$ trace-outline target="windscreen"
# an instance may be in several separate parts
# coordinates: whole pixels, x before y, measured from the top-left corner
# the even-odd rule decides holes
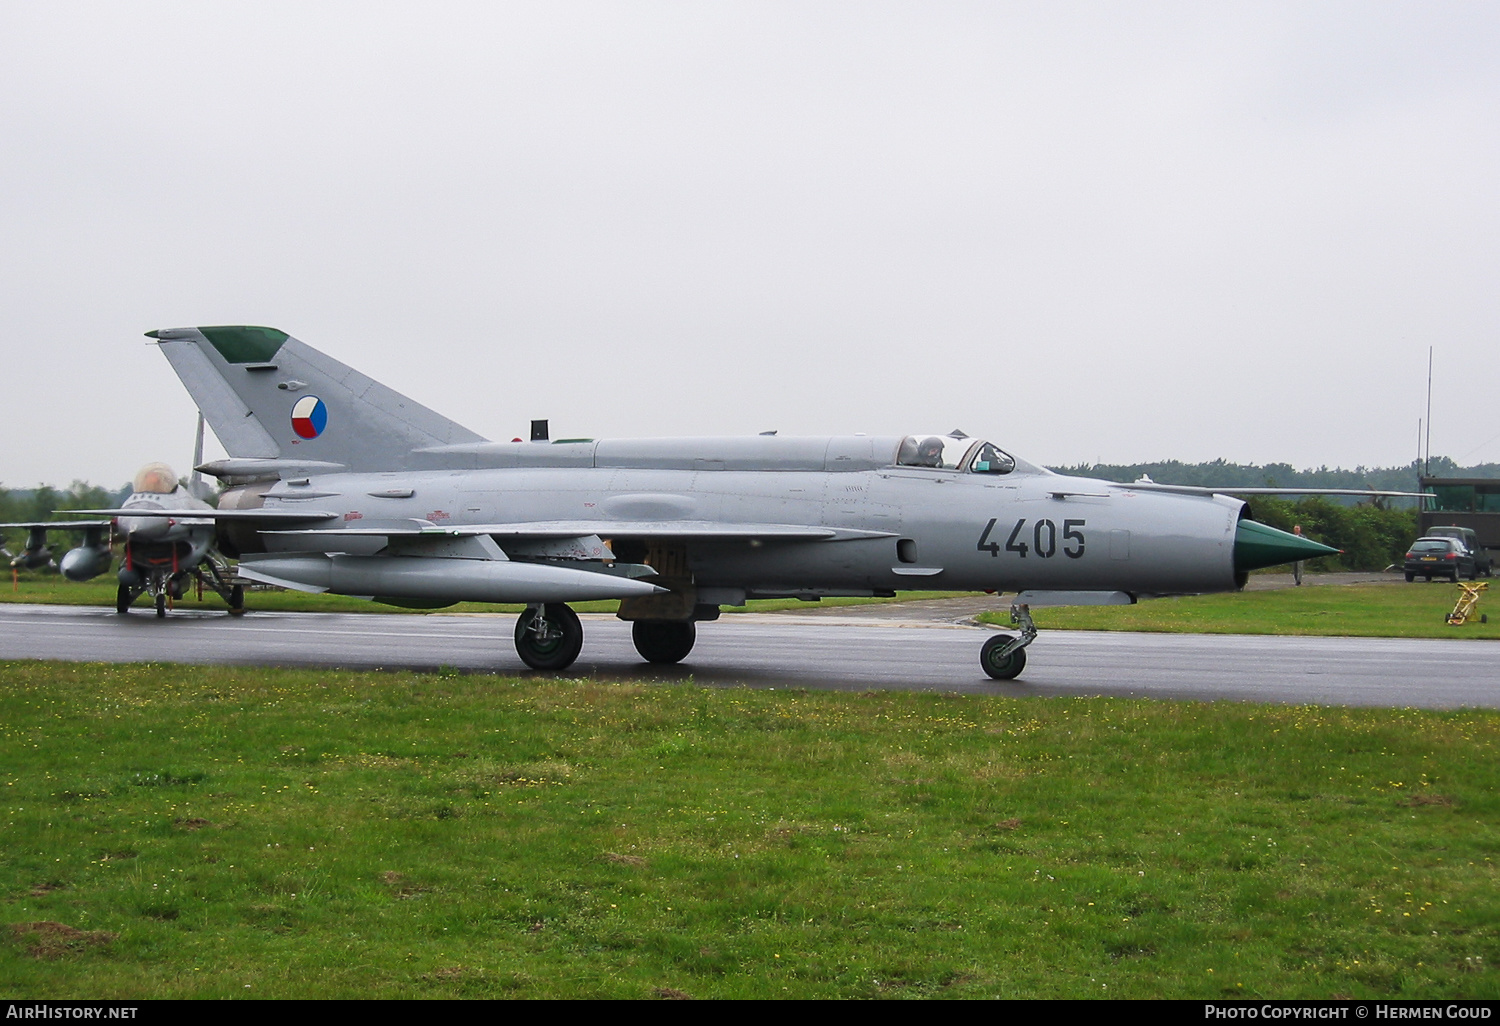
[[[949,435],[909,435],[901,441],[897,456],[896,466],[955,471],[965,469],[975,473],[999,474],[1008,473],[1016,468],[1015,460],[991,443],[968,438]]]

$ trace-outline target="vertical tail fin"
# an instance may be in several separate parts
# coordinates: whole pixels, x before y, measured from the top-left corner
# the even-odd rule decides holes
[[[146,334],[154,338],[231,457],[298,458],[342,464],[356,471],[399,470],[416,465],[411,450],[422,447],[484,441],[483,437],[275,329],[249,326],[221,326],[157,330]]]
[[[213,487],[207,484],[198,468],[203,464],[205,417],[200,410],[197,420],[194,449],[191,463],[192,473],[184,487],[188,494],[201,501],[211,501],[215,491]]]

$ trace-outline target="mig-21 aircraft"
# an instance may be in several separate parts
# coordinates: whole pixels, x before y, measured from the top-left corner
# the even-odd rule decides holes
[[[1036,634],[1030,605],[1130,603],[1138,597],[1236,590],[1254,569],[1336,552],[1327,546],[1248,520],[1244,502],[1215,490],[1061,476],[957,430],[944,434],[549,440],[540,421],[528,441],[490,441],[273,328],[223,326],[149,331],[230,455],[197,468],[226,485],[217,510],[161,508],[145,516],[214,520],[219,550],[236,559],[243,578],[313,592],[331,592],[412,607],[438,607],[462,601],[526,603],[513,634],[520,658],[533,669],[561,670],[578,658],[584,633],[568,602],[616,597],[640,655],[655,663],[676,663],[691,653],[698,624],[755,597],[891,596],[913,587],[1018,593],[1011,612],[1019,633],[996,633],[980,649],[982,669],[997,680],[1017,677]],[[124,517],[124,509],[84,512]]]

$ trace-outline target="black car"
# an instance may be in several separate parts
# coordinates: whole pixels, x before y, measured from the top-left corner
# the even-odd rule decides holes
[[[1405,578],[1409,582],[1420,576],[1429,581],[1435,577],[1446,577],[1456,583],[1462,575],[1473,581],[1478,575],[1475,560],[1466,547],[1458,540],[1446,537],[1424,537],[1416,540],[1406,554],[1404,564]]]
[[[1486,548],[1479,543],[1476,532],[1472,529],[1454,526],[1434,526],[1427,531],[1424,537],[1437,538],[1447,537],[1460,541],[1469,551],[1475,559],[1477,573],[1486,577],[1491,576],[1493,571],[1493,561]]]

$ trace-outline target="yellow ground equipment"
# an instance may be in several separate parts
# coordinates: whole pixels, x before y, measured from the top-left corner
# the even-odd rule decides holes
[[[1449,625],[1460,626],[1474,618],[1475,610],[1481,594],[1488,589],[1488,582],[1459,583],[1460,597],[1452,612],[1447,615],[1446,620]],[[1480,623],[1487,623],[1487,615],[1481,614],[1478,618]]]

